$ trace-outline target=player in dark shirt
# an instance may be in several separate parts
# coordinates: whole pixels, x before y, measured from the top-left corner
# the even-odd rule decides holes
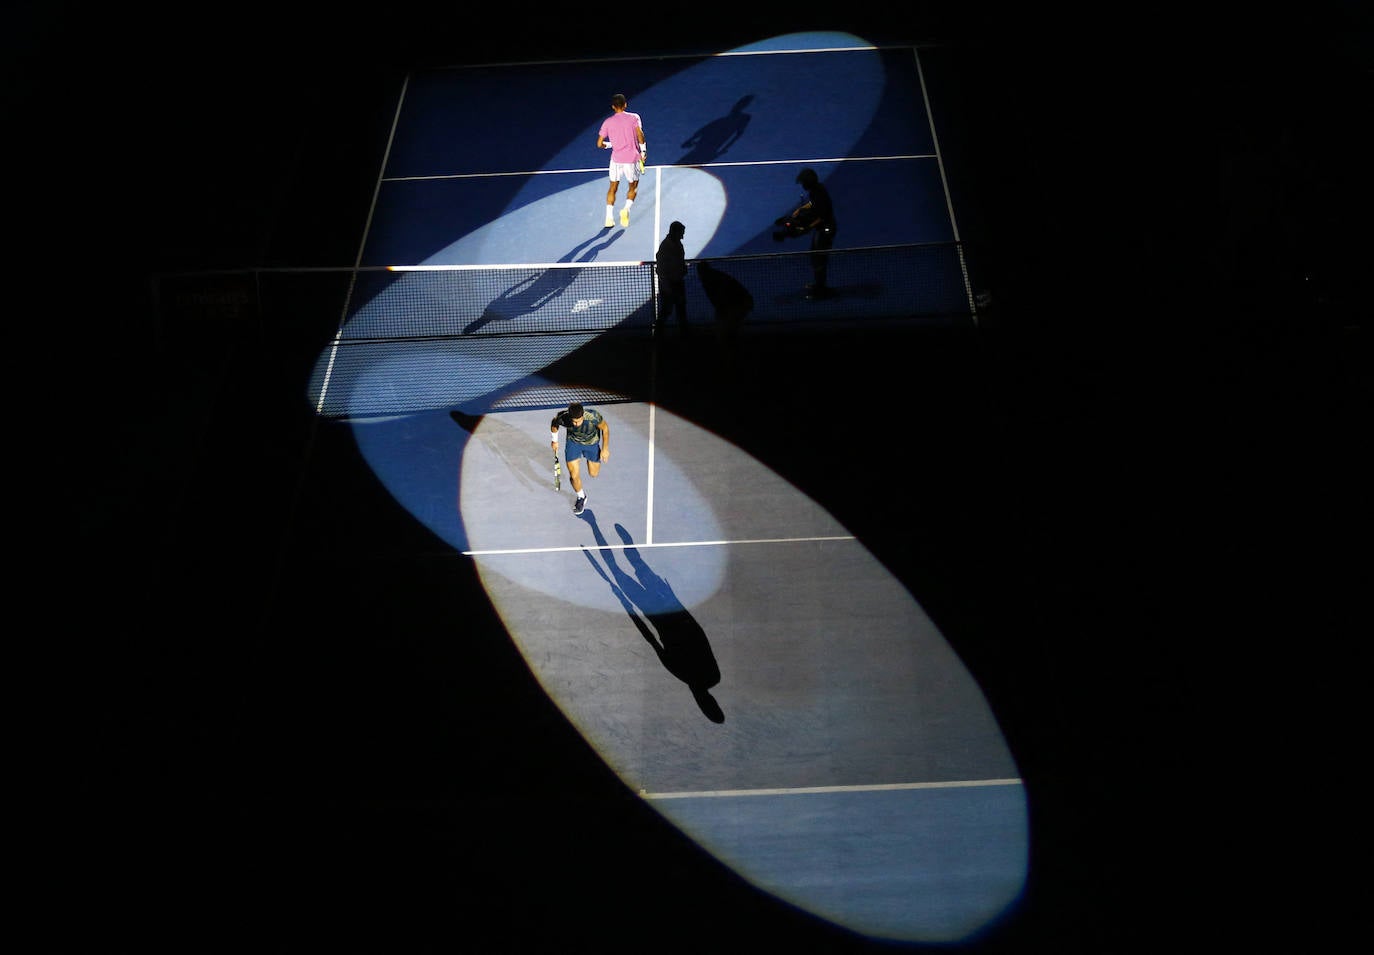
[[[566,430],[564,454],[570,480],[576,496],[573,506],[574,514],[580,515],[584,509],[586,497],[581,476],[582,459],[586,459],[588,476],[598,477],[601,465],[609,460],[609,426],[602,415],[594,409],[585,409],[581,403],[571,403],[567,410],[557,413],[551,421],[551,444],[556,455],[558,431],[561,426]]]

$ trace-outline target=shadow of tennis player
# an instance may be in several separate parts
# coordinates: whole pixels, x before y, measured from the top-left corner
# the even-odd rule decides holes
[[[754,100],[754,94],[746,94],[734,104],[729,114],[710,121],[691,135],[680,147],[689,150],[675,162],[679,165],[694,165],[708,163],[725,153],[743,134],[752,117],[743,110]]]
[[[553,268],[521,280],[513,285],[486,306],[481,316],[463,328],[462,334],[472,334],[493,322],[509,322],[540,309],[563,294],[579,275],[579,270]],[[591,262],[603,251],[623,236],[625,231],[619,230],[606,239],[602,231],[575,247],[560,259],[557,263]]]
[[[687,685],[703,714],[714,723],[724,723],[723,710],[709,692],[722,678],[705,632],[676,596],[668,582],[650,569],[636,549],[628,532],[619,523],[614,526],[626,548],[624,554],[636,573],[633,577],[621,568],[598,525],[592,510],[587,508],[579,518],[589,523],[610,575],[599,564],[588,548],[583,547],[583,553],[596,571],[606,581],[636,627],[669,672]]]

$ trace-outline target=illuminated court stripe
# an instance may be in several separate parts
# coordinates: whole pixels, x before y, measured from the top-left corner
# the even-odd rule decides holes
[[[751,544],[796,543],[831,541],[855,541],[855,537],[851,535],[791,538],[752,539],[629,544],[584,545],[538,548],[521,548],[462,551],[463,556],[480,556],[572,552],[584,550],[617,550],[683,547],[726,546]]]
[[[648,439],[647,488],[645,546],[653,546],[654,480],[656,455],[654,453],[656,430],[656,405],[650,402],[649,407]]]
[[[759,160],[753,161],[712,162],[686,165],[669,163],[657,164],[646,164],[646,170],[675,168],[696,169],[803,164],[810,165],[849,162],[868,162],[902,160],[939,159],[938,153],[926,154],[893,155],[858,157]],[[383,182],[423,181],[546,175],[606,173],[606,166],[597,167],[507,172],[484,172],[419,176],[385,177]]]
[[[598,261],[542,263],[481,264],[390,265],[384,267],[386,271],[395,272],[475,271],[549,269],[574,269],[638,267],[649,263],[642,260],[628,260],[624,261]],[[378,267],[373,267],[374,272]]]
[[[835,46],[804,48],[774,49],[749,49],[726,51],[711,55],[718,57],[760,56],[768,55],[805,54],[837,52],[867,52],[891,49],[905,49],[905,46],[849,45],[845,46]]]
[[[877,45],[868,43],[854,45],[768,49],[741,49],[708,53],[693,52],[656,55],[651,59],[660,60],[687,59],[698,60],[718,58],[799,54],[865,52],[912,49],[911,45]],[[575,60],[548,60],[451,64],[437,69],[464,70],[541,66],[555,66],[571,64],[610,63],[634,62],[646,59],[643,55],[599,57]]]
[[[675,799],[781,795],[931,789],[950,789],[1001,786],[1018,786],[1023,784],[1020,778],[914,783],[805,787],[767,789],[732,790],[656,793],[638,792],[641,797],[647,799]]]

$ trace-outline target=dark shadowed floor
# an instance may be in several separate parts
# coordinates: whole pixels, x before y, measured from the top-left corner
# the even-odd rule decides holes
[[[23,8],[13,38],[12,129],[28,136],[12,186],[30,259],[58,265],[41,285],[46,347],[14,354],[47,373],[58,408],[40,437],[58,450],[57,508],[76,525],[43,527],[48,618],[21,631],[45,650],[39,702],[29,710],[43,851],[31,868],[41,903],[65,913],[52,940],[171,951],[883,951],[753,890],[652,813],[599,759],[534,682],[471,570],[443,548],[300,402],[292,333],[229,323],[218,329],[164,327],[147,293],[150,273],[177,269],[347,265],[355,254],[387,136],[376,104],[411,64],[736,45],[760,28],[705,9],[674,28],[647,13],[632,30],[601,10],[485,34],[453,13],[391,11],[363,22],[279,8],[128,13],[71,6]],[[977,681],[1016,755],[1031,806],[1032,874],[1021,910],[969,951],[1215,951],[1274,936],[1320,950],[1352,903],[1332,864],[1364,819],[1347,795],[1362,636],[1353,607],[1361,582],[1369,294],[1358,256],[1360,111],[1369,98],[1368,16],[1334,3],[1272,28],[1169,24],[1078,45],[1059,21],[933,12],[877,28],[903,39],[927,37],[968,122],[946,157],[962,171],[966,237],[994,267],[991,306],[980,329],[747,338],[723,370],[710,340],[669,348],[657,362],[658,388],[673,408],[743,446],[829,511],[916,596]],[[828,454],[798,454],[798,397],[844,416]],[[332,526],[316,492],[322,468],[351,520]],[[777,13],[778,33],[817,25],[791,9]],[[453,613],[466,617],[472,639],[453,640]],[[909,444],[919,429],[941,453]]]

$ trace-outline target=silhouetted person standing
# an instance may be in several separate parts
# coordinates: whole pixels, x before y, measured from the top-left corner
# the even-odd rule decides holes
[[[668,232],[659,245],[656,256],[656,267],[659,280],[660,310],[654,326],[661,329],[670,315],[676,313],[679,326],[685,335],[689,330],[686,307],[686,286],[685,281],[688,269],[682,239],[685,234],[685,225],[677,220],[670,224]]]
[[[811,264],[814,281],[806,286],[807,297],[813,299],[826,298],[833,294],[827,283],[828,251],[833,246],[837,227],[833,205],[828,190],[820,181],[814,170],[808,167],[801,170],[795,180],[807,191],[807,200],[787,217],[799,234],[811,233]]]

